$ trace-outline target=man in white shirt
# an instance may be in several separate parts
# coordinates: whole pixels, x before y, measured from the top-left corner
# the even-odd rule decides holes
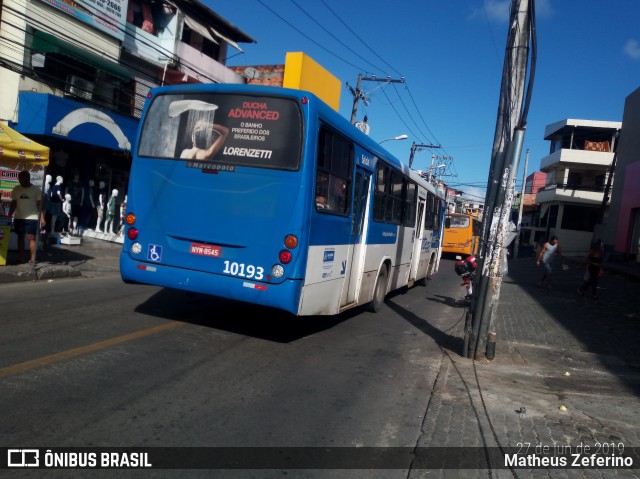
[[[29,171],[21,171],[18,176],[20,184],[14,187],[11,194],[11,203],[9,211],[9,216],[14,216],[13,224],[18,237],[18,249],[21,260],[24,261],[25,255],[25,233],[29,238],[30,257],[29,264],[34,267],[36,263],[36,238],[39,215],[43,227],[45,224],[44,213],[41,209],[42,190],[31,184]]]

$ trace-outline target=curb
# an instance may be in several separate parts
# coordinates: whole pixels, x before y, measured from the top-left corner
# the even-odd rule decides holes
[[[19,282],[33,281],[78,277],[82,275],[81,271],[75,270],[71,267],[58,267],[47,266],[34,270],[29,270],[6,273],[0,272],[0,284],[5,284]]]
[[[55,268],[49,267],[45,267],[35,272],[36,280],[43,280],[64,278],[71,277],[77,277],[81,276],[81,272],[70,267],[64,268],[57,267]]]

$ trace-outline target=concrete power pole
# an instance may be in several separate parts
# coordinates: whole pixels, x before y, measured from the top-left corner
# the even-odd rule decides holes
[[[442,147],[440,145],[424,144],[417,144],[413,142],[410,150],[409,167],[410,168],[412,168],[412,166],[414,159],[415,153],[416,151],[420,151],[425,148],[429,148],[438,149]]]
[[[518,237],[516,239],[514,250],[514,258],[518,258],[519,250],[519,240],[523,210],[525,190],[529,156],[529,149],[526,150],[525,160],[523,176],[523,181],[521,191],[517,222],[516,226],[517,226]]]
[[[535,53],[535,21],[534,0],[512,0],[508,35],[490,170],[485,203],[482,241],[479,256],[478,273],[465,333],[463,355],[477,359],[486,358],[493,359],[495,352],[495,328],[493,321],[497,306],[506,258],[503,247],[508,228],[515,188],[515,180],[525,132],[529,96],[532,88],[532,74],[528,82],[526,104],[524,99],[529,51],[529,42],[533,32],[533,44]],[[532,73],[535,66],[535,57],[531,57]]]
[[[363,77],[361,73],[358,76],[357,84],[355,89],[347,83],[347,86],[354,97],[351,116],[350,120],[351,124],[355,125],[356,121],[356,117],[359,100],[362,99],[365,104],[368,104],[369,99],[365,97],[364,92],[362,92],[361,87],[362,81],[370,81],[388,83],[404,83],[405,81],[404,76],[399,79],[383,78],[378,78],[374,76],[368,77]]]

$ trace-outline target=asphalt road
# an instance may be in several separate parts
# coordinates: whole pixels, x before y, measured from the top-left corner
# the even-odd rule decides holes
[[[324,447],[387,446],[412,448],[420,442],[421,425],[443,357],[442,346],[459,355],[462,340],[446,333],[460,322],[465,310],[458,299],[465,295],[451,261],[442,261],[440,272],[424,287],[419,286],[392,296],[379,314],[357,310],[335,317],[292,318],[275,311],[208,297],[152,287],[123,284],[117,275],[4,285],[0,290],[2,302],[0,353],[0,441],[5,447]],[[138,471],[139,477],[282,477],[282,471],[266,470],[188,471],[153,471]],[[406,477],[407,471],[347,471],[308,470],[289,477]],[[20,471],[19,477],[88,477],[85,471],[64,470],[58,475],[53,471]],[[92,477],[137,477],[135,471],[92,471]]]

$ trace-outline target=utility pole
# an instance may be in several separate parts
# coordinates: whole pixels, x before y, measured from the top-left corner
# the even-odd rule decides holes
[[[596,224],[592,238],[592,243],[599,239],[601,228],[604,222],[604,219],[608,204],[609,204],[611,188],[616,166],[617,158],[617,140],[620,134],[620,130],[618,129],[612,139],[612,143],[611,150],[614,154],[611,165],[610,165],[603,197]]]
[[[346,84],[352,94],[354,98],[351,117],[350,121],[354,126],[356,122],[356,117],[359,99],[364,101],[365,105],[368,105],[370,100],[365,97],[364,93],[361,89],[362,81],[369,81],[389,83],[404,83],[405,81],[404,76],[399,79],[391,79],[390,77],[384,78],[378,78],[373,75],[370,77],[365,77],[364,78],[362,74],[358,74],[357,84],[355,89],[347,83]]]
[[[453,157],[451,156],[437,155],[432,155],[432,157],[431,172],[436,171],[443,167],[446,167],[446,163],[448,160],[449,162],[453,161]],[[434,166],[434,162],[435,160],[444,161],[445,163],[441,165]],[[441,177],[445,174],[444,173],[440,173],[439,177]]]
[[[526,119],[533,80],[532,76],[526,81],[530,39],[533,35],[534,55],[531,59],[532,73],[535,67],[535,19],[534,0],[511,0],[509,28],[496,125],[485,205],[482,241],[479,255],[478,274],[465,331],[463,355],[477,359],[494,359],[496,331],[492,319],[497,308],[502,278],[502,263],[505,257],[503,247],[508,228],[514,193],[514,187],[526,126]],[[527,103],[524,103],[526,85]]]
[[[414,157],[416,151],[421,151],[425,148],[429,148],[438,149],[442,147],[439,145],[433,145],[417,144],[413,141],[411,148],[409,162],[409,167],[411,170]]]
[[[524,199],[526,183],[529,155],[529,149],[527,149],[525,157],[525,162],[523,176],[523,181],[521,191],[519,209],[517,223],[517,231],[518,235],[515,240],[516,242],[514,248],[514,258],[518,258],[520,237],[521,223],[523,211]]]
[[[434,164],[435,160],[451,161],[454,158],[450,156],[436,155],[432,155],[431,165],[429,169],[429,173],[428,176],[430,182],[434,176],[438,176],[439,175],[434,175],[434,171],[436,171],[442,167],[446,166],[446,164],[442,165],[435,166]]]

